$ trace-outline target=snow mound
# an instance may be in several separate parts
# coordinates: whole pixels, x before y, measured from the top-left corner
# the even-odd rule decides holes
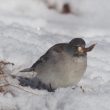
[[[57,89],[54,93],[50,93],[44,90],[40,90],[34,89],[34,90],[28,87],[24,87],[22,88],[31,92],[31,93],[27,92],[16,87],[10,86],[10,89],[13,94],[9,92],[5,94],[0,93],[0,110],[74,110],[110,110],[110,105],[109,107],[110,99],[110,66],[109,68],[110,62],[110,47],[109,49],[110,41],[110,33],[109,31],[110,27],[109,16],[110,18],[109,9],[110,11],[109,5],[110,1],[108,0],[102,1],[104,0],[84,0],[86,1],[78,0],[71,0],[79,14],[80,15],[63,15],[53,10],[48,9],[45,4],[42,0],[23,0],[25,1],[19,0],[0,0],[0,55],[0,59],[12,62],[16,65],[8,68],[10,74],[24,76],[32,77],[32,73],[20,73],[19,71],[26,67],[30,67],[40,56],[46,52],[48,48],[57,43],[64,42],[68,42],[72,39],[76,37],[80,37],[84,38],[88,45],[93,43],[97,43],[96,47],[92,52],[88,54],[88,67],[86,72],[79,84],[83,86],[85,93],[78,86],[75,90],[70,87]],[[9,76],[9,82],[14,85],[18,85],[18,81],[14,80]],[[61,4],[57,1],[59,5]]]

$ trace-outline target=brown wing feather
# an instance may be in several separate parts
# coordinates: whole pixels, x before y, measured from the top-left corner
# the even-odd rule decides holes
[[[33,64],[31,68],[33,68],[33,69],[38,65],[42,65],[42,64],[47,62],[51,57],[55,57],[54,54],[54,53],[58,54],[56,53],[61,53],[64,49],[65,45],[66,46],[68,45],[65,43],[60,43],[62,44],[57,44],[52,47],[42,56],[38,59],[38,61]]]

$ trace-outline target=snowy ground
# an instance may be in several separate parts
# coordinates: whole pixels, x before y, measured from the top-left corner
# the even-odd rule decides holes
[[[0,59],[8,61],[15,63],[15,66],[9,68],[11,74],[28,76],[32,76],[27,73],[22,74],[18,71],[24,68],[31,66],[42,54],[46,52],[47,49],[56,43],[63,42],[67,42],[76,37],[81,37],[85,39],[88,45],[93,43],[97,43],[97,45],[93,51],[88,54],[88,67],[86,72],[79,85],[82,85],[85,90],[84,94],[78,87],[74,91],[69,87],[64,89],[64,88],[59,89],[54,92],[56,93],[48,93],[47,91],[33,90],[30,88],[23,88],[36,94],[28,93],[24,91],[18,89],[14,87],[10,87],[13,92],[15,96],[9,93],[4,95],[0,92],[0,110],[110,110],[110,66],[109,68],[110,62],[110,47],[109,49],[110,41],[110,12],[109,14],[110,8],[109,6],[110,2],[109,0],[71,0],[72,2],[71,4],[75,7],[75,11],[76,15],[63,15],[54,10],[48,10],[46,6],[42,0],[0,0]],[[11,84],[17,84],[17,82],[10,80]],[[57,1],[59,8],[62,2],[59,3],[58,0]]]

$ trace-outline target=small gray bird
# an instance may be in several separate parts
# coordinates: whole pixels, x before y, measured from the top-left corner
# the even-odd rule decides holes
[[[66,87],[75,85],[79,82],[83,75],[86,69],[87,65],[87,52],[91,51],[94,48],[95,44],[94,44],[87,48],[84,46],[86,45],[85,41],[81,38],[75,38],[68,43],[60,43],[53,46],[42,56],[29,68],[23,70],[20,72],[30,72],[34,71],[37,72],[37,76],[36,76],[39,80],[39,85],[43,85],[45,89],[46,87],[44,86],[48,86],[48,88],[54,89],[62,87]],[[21,80],[20,80],[21,82],[23,81]],[[30,83],[35,83],[33,82],[32,82]],[[28,83],[27,85],[29,85]],[[35,78],[34,79],[35,81]],[[21,84],[22,86],[22,83]],[[37,86],[38,88],[38,85]]]

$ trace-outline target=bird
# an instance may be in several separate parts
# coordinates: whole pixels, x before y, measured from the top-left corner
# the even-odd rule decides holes
[[[75,38],[70,41],[71,42],[65,43],[60,43],[56,44],[48,49],[46,53],[39,58],[31,67],[22,70],[19,72],[36,72],[37,74],[35,77],[30,80],[28,79],[30,78],[24,78],[20,77],[19,80],[21,85],[26,86],[30,86],[35,87],[41,89],[46,89],[49,91],[53,91],[58,88],[65,88],[70,86],[77,85],[79,81],[80,81],[84,74],[86,70],[87,66],[87,53],[91,51],[94,47],[97,44],[92,44],[91,46],[87,47],[86,46],[86,42],[81,38]]]

